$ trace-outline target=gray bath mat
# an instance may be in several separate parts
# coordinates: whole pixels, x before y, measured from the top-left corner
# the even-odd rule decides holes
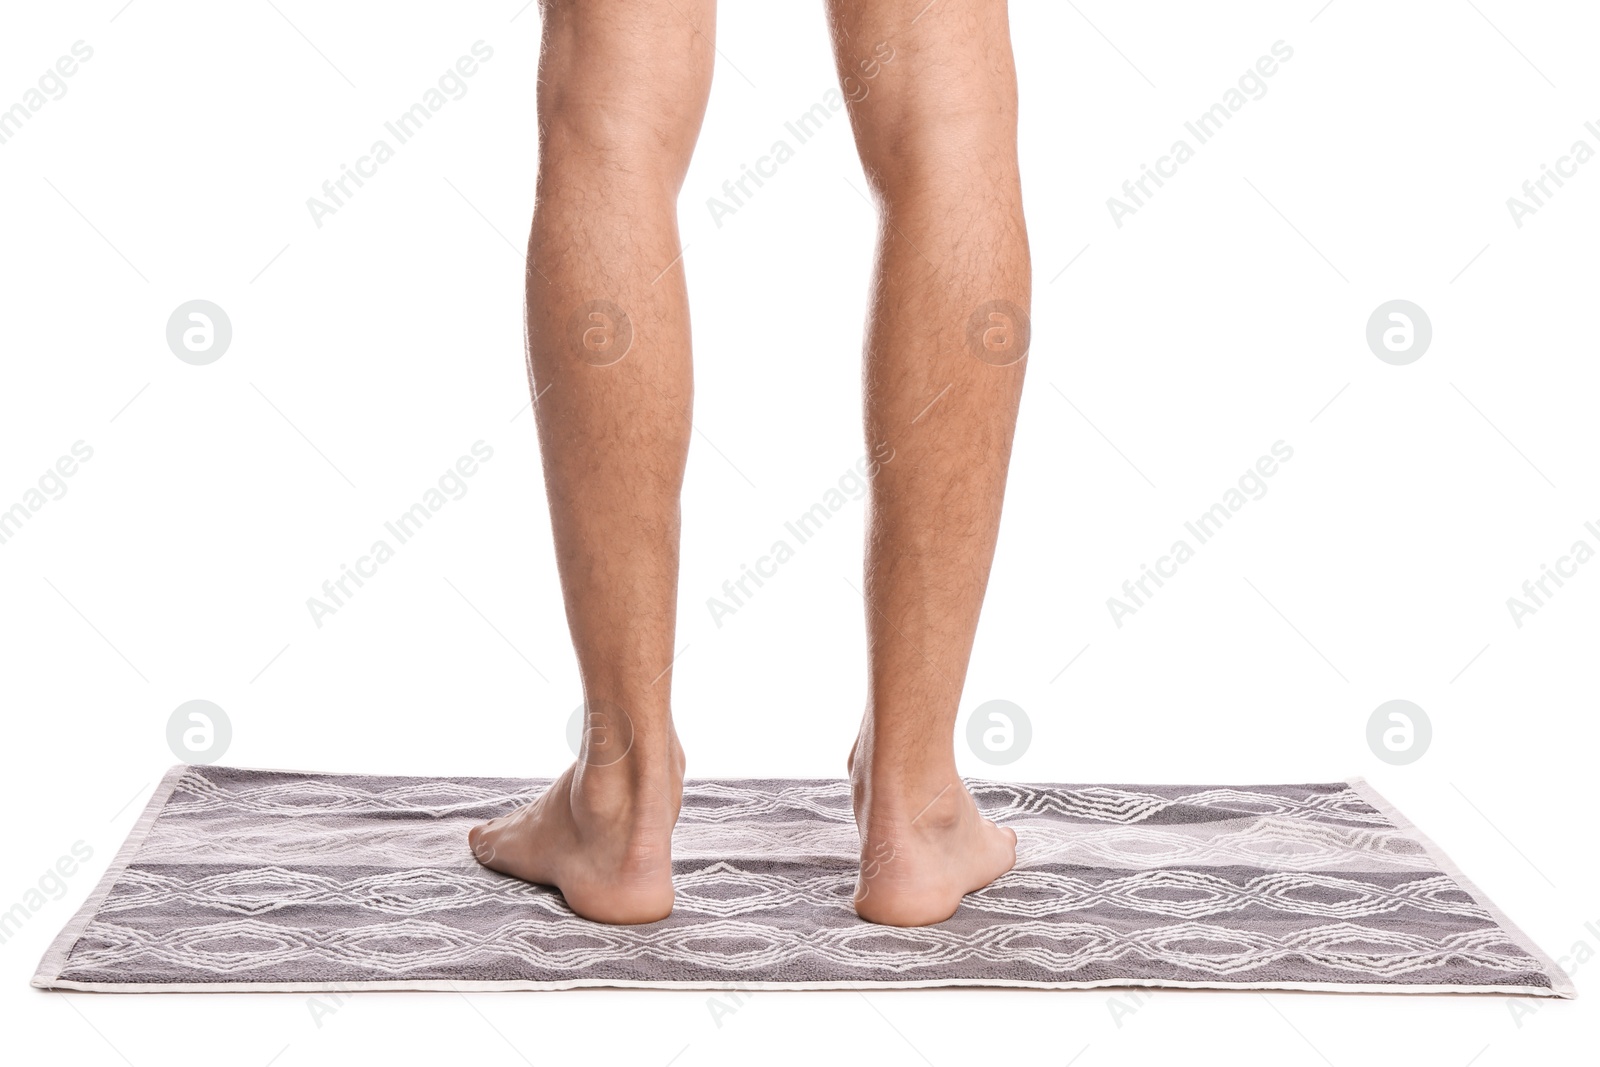
[[[669,919],[642,927],[607,927],[574,916],[558,894],[480,868],[465,844],[468,827],[536,797],[545,781],[335,775],[181,766],[169,770],[102,882],[45,955],[33,984],[43,988],[130,992],[227,990],[548,989],[593,986],[808,988],[977,985],[1070,988],[1118,985],[1401,992],[1487,992],[1571,997],[1568,978],[1398,813],[1363,782],[1243,787],[971,785],[982,809],[1019,833],[1019,865],[939,926],[901,930],[863,923],[851,909],[858,844],[843,781],[741,780],[690,782],[674,842],[676,909]]]

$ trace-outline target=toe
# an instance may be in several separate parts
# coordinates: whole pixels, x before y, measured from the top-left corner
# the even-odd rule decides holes
[[[493,844],[495,837],[492,831],[492,824],[484,823],[471,828],[468,834],[469,846],[475,858],[481,863],[487,864],[492,858],[494,854]]]

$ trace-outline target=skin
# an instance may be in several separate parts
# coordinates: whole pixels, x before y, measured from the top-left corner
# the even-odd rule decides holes
[[[577,914],[608,923],[655,922],[671,913],[671,831],[680,806],[684,761],[669,711],[682,485],[692,392],[688,310],[674,209],[705,109],[713,64],[714,0],[546,0],[539,104],[540,166],[527,287],[529,365],[560,575],[589,715],[580,759],[533,804],[471,830],[472,851],[489,868],[559,889]],[[938,922],[1015,863],[1015,833],[983,819],[956,770],[952,734],[994,550],[1024,369],[1030,267],[1016,159],[1016,87],[1003,0],[829,0],[828,15],[842,88],[880,222],[863,365],[866,450],[878,458],[870,495],[864,586],[870,674],[865,713],[848,765],[862,847],[855,908],[866,920],[907,927]]]

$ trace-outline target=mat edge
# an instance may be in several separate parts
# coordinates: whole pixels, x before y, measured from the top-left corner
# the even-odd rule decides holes
[[[403,774],[380,770],[347,771],[251,766],[229,763],[200,765],[212,770],[231,770],[255,773],[312,776],[394,778],[422,781],[451,780],[474,781],[493,781],[516,780],[546,786],[557,779],[551,777],[512,775],[467,774],[463,775]],[[1218,787],[1218,782],[1195,782],[1126,783],[1113,781],[1065,782],[1059,780],[1001,779],[975,775],[960,775],[961,781],[1001,787],[1012,785],[1066,789],[1151,786],[1176,789],[1204,789]],[[708,778],[696,777],[685,778],[685,783],[760,783],[778,781],[812,784],[846,782],[845,777],[799,778],[764,776],[728,775]],[[1256,787],[1277,788],[1308,786],[1340,786],[1349,784],[1349,779],[1331,778],[1317,781],[1255,781],[1227,784],[1228,788]]]
[[[1346,783],[1365,800],[1391,820],[1395,827],[1420,845],[1442,873],[1453,879],[1462,890],[1468,893],[1513,940],[1543,966],[1547,977],[1552,981],[1551,991],[1543,995],[1569,999],[1577,998],[1576,987],[1570,976],[1524,931],[1475,884],[1463,872],[1447,854],[1392,803],[1376,790],[1363,776],[1348,778]]]
[[[69,953],[131,862],[175,789],[178,782],[189,769],[190,764],[180,763],[169,768],[158,783],[142,812],[115,855],[110,865],[90,895],[47,948],[30,983],[35,989],[62,988],[57,984]]]
[[[588,989],[659,989],[682,990],[793,991],[963,988],[970,989],[1001,988],[1052,991],[1077,991],[1138,988],[1184,990],[1264,992],[1307,992],[1365,994],[1509,995],[1571,1000],[1571,996],[1543,987],[1507,985],[1466,986],[1363,983],[1166,981],[1117,979],[1054,983],[998,979],[975,982],[971,979],[947,980],[807,982],[626,980],[581,979],[547,982],[524,980],[489,981],[423,980],[321,982],[114,983],[59,980],[44,988],[54,991],[104,993],[341,993],[393,991],[488,992],[561,991]]]

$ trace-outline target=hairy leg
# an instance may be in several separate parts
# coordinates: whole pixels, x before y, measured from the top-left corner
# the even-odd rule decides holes
[[[1016,89],[1005,0],[829,0],[836,57],[860,155],[880,211],[879,241],[864,359],[865,423],[869,451],[882,458],[872,484],[865,577],[870,676],[867,708],[850,764],[863,857],[855,904],[862,918],[897,926],[940,922],[954,913],[963,895],[990,883],[1015,862],[1015,834],[982,818],[957,773],[953,745],[954,724],[994,550],[1025,364],[1031,279],[1016,154]]]
[[[689,439],[692,383],[688,310],[676,222],[676,203],[705,109],[712,69],[715,0],[545,0],[538,101],[540,161],[527,276],[528,361],[559,571],[585,696],[586,727],[581,757],[535,803],[472,830],[470,844],[483,864],[529,881],[557,886],[576,913],[603,922],[636,923],[662,919],[672,910],[671,833],[681,798],[684,759],[671,719],[670,700],[680,524],[679,499]]]

